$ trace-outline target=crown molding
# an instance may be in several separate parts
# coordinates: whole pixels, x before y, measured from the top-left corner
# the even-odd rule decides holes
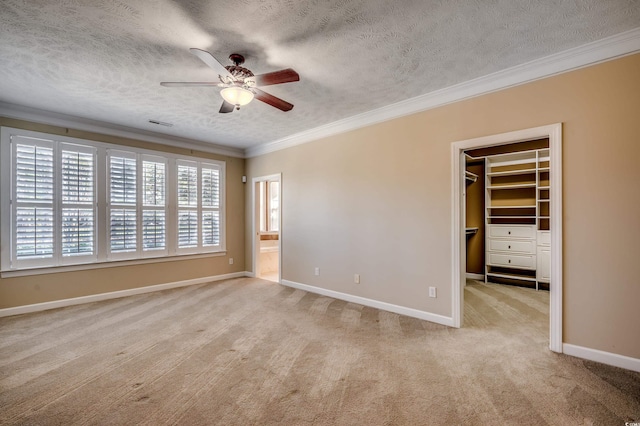
[[[245,150],[245,157],[251,158],[360,128],[471,98],[556,75],[639,52],[640,52],[640,27],[628,31],[577,47],[484,76],[377,109],[360,114],[256,146]]]
[[[218,145],[192,139],[170,136],[138,129],[73,116],[4,102],[0,102],[0,116],[13,119],[18,119],[42,124],[51,125],[85,131],[155,143],[221,155],[244,158],[244,150],[236,148]]]

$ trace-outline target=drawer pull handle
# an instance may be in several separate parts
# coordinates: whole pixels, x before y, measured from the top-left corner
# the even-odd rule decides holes
[[[508,263],[511,263],[511,260],[509,258]]]
[[[509,244],[508,248],[511,249],[511,246]]]
[[[508,231],[508,235],[511,235],[511,231]]]

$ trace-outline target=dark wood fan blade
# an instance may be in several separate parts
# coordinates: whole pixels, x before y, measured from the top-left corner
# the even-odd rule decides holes
[[[210,82],[162,82],[159,84],[165,87],[180,87],[201,86],[220,86],[221,84],[222,83]]]
[[[235,106],[225,100],[223,100],[223,102],[219,111],[219,113],[228,113],[233,112],[233,111],[235,108]]]
[[[200,49],[195,48],[191,48],[190,51],[192,54],[196,56],[217,73],[221,76],[234,78],[229,71],[208,52]]]
[[[255,79],[257,86],[263,86],[272,85],[290,82],[299,81],[300,78],[297,72],[290,68],[282,70],[263,74],[252,77]]]
[[[292,109],[294,105],[281,99],[276,97],[261,90],[256,88],[251,89],[255,92],[255,98],[270,105],[279,109],[286,112]]]

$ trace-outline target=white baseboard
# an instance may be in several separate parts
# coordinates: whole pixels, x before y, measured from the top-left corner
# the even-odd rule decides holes
[[[4,317],[47,310],[76,305],[118,298],[152,292],[187,286],[247,276],[247,272],[239,272],[193,279],[155,285],[147,286],[124,290],[59,300],[15,307],[0,309],[0,317]]]
[[[468,273],[467,271],[466,276],[467,279],[478,280],[484,281],[485,279],[485,275],[481,274],[473,273]]]
[[[565,343],[563,345],[563,353],[569,355],[618,367],[633,371],[640,372],[640,359],[630,357],[593,349]]]
[[[326,296],[383,310],[432,322],[452,327],[454,326],[452,318],[419,310],[361,297],[322,288],[286,280],[281,280],[281,284],[287,286]]]

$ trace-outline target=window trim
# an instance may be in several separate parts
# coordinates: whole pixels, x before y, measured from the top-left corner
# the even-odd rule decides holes
[[[174,260],[223,255],[226,251],[226,162],[209,158],[184,155],[160,151],[44,133],[3,126],[0,129],[0,236],[1,240],[0,257],[2,275],[29,275],[29,272],[39,273],[43,271],[87,269],[126,264],[134,264],[168,260]],[[59,154],[64,144],[82,145],[95,151],[94,178],[94,220],[96,224],[94,231],[94,257],[86,262],[55,262],[55,264],[16,267],[10,263],[13,257],[14,227],[11,222],[14,196],[12,173],[13,168],[12,143],[13,137],[21,137],[38,139],[52,143],[56,160],[54,171],[57,177],[60,173]],[[176,164],[182,161],[196,162],[200,166],[197,171],[199,180],[201,165],[211,165],[219,169],[219,246],[206,246],[202,244],[202,235],[198,235],[199,243],[198,248],[187,251],[177,249],[177,189]],[[130,257],[112,256],[108,232],[110,207],[108,151],[116,151],[135,154],[137,161],[137,201],[136,205],[137,217],[137,244],[135,254]],[[165,164],[165,250],[142,250],[142,213],[144,206],[142,182],[143,164],[145,160],[150,161],[162,160]],[[61,226],[60,218],[55,217],[56,230]],[[55,193],[54,204],[59,204],[59,192]],[[54,258],[61,256],[61,248],[54,254]],[[56,185],[62,185],[58,178]],[[56,248],[62,244],[58,240]],[[202,221],[200,214],[197,220]],[[203,209],[198,205],[199,212]]]

